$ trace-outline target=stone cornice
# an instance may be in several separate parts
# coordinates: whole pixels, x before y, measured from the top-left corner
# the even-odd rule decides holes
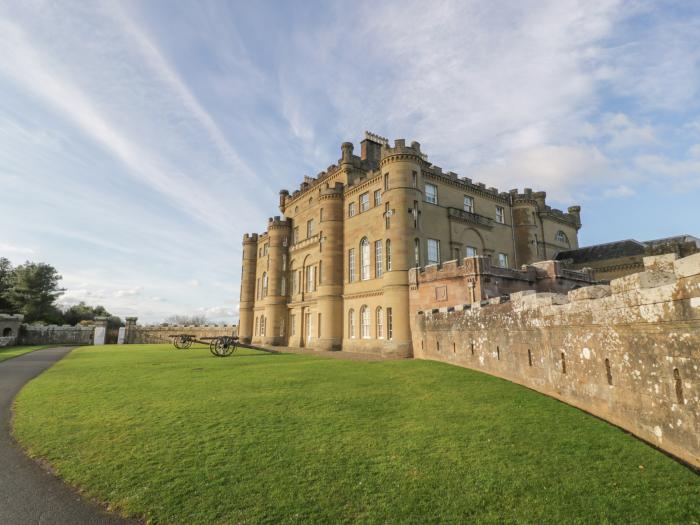
[[[449,177],[443,174],[438,174],[428,170],[425,170],[423,174],[424,179],[428,178],[439,182],[457,187],[468,193],[472,193],[488,198],[497,202],[500,204],[509,205],[509,198],[507,194],[495,194],[488,191],[484,188],[479,187],[478,185],[470,184],[463,180]]]
[[[380,176],[381,172],[379,171],[368,177],[363,181],[357,184],[351,186],[347,186],[344,192],[344,196],[351,196],[357,193],[361,193],[365,189],[366,189],[374,183],[375,183]]]
[[[358,292],[350,294],[343,294],[342,297],[344,299],[353,299],[371,297],[380,296],[384,294],[384,290],[374,290],[372,291]]]

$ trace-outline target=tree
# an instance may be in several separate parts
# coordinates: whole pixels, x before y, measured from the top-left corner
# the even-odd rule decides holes
[[[174,315],[165,319],[164,323],[165,322],[169,324],[188,326],[197,325],[206,325],[208,321],[205,315],[194,315],[190,316],[180,315]]]
[[[11,263],[7,258],[2,257],[0,260],[0,313],[6,313],[10,314],[13,313],[12,309],[12,305],[7,297],[7,295],[11,287],[11,278],[13,270]]]
[[[117,327],[122,326],[122,321],[120,317],[111,314],[102,305],[92,306],[86,305],[86,303],[82,301],[81,302],[66,309],[63,313],[64,322],[71,325],[75,325],[83,321],[92,321],[98,316],[108,317],[108,327]]]
[[[10,286],[5,295],[13,310],[17,313],[23,314],[26,322],[42,321],[61,324],[63,320],[62,314],[55,304],[56,299],[65,291],[57,285],[62,277],[53,266],[45,263],[33,263],[29,261],[13,269],[10,279]]]

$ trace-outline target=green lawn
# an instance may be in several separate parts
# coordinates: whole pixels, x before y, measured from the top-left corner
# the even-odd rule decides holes
[[[35,346],[16,346],[5,348],[0,348],[0,362],[10,359],[17,356],[37,350],[45,348],[49,348],[58,345],[37,345]]]
[[[275,355],[252,352],[224,359],[214,358],[204,349],[177,351],[165,345],[82,347],[26,386],[16,402],[16,434],[32,455],[48,459],[62,477],[128,515],[145,515],[151,523],[209,524],[218,523],[570,523],[700,523],[700,476],[614,427],[573,408],[522,387],[466,369],[425,361],[358,362],[289,354]]]

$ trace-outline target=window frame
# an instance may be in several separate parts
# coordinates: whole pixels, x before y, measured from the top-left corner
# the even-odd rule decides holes
[[[464,211],[470,213],[475,213],[474,208],[474,199],[473,197],[468,195],[464,195],[463,208]]]
[[[359,213],[363,213],[369,210],[370,209],[370,205],[369,192],[365,192],[361,194],[360,195],[358,199],[359,203]]]
[[[437,205],[438,203],[438,186],[434,184],[426,182],[424,186],[424,200],[425,202]],[[428,190],[429,187],[434,189],[434,194],[432,194]]]
[[[426,265],[435,264],[440,264],[440,241],[437,239],[428,238],[426,245]],[[436,260],[431,258],[431,245],[435,250]]]

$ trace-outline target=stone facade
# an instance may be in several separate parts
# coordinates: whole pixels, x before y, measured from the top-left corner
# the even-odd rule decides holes
[[[523,291],[475,303],[464,300],[436,310],[418,310],[412,321],[413,347],[416,358],[437,360],[470,368],[508,379],[564,401],[614,423],[695,466],[700,468],[700,253],[681,259],[675,254],[644,258],[645,271],[612,280],[610,285],[596,285],[576,289],[564,294]],[[417,272],[417,282],[430,284],[428,272]]]
[[[16,344],[19,335],[23,317],[22,315],[16,315],[0,314],[0,347],[9,346]]]
[[[471,303],[505,295],[519,291],[530,290],[545,292],[565,293],[571,290],[596,284],[593,272],[588,270],[576,271],[566,269],[558,261],[544,261],[525,265],[519,270],[493,266],[489,257],[478,256],[446,262],[440,265],[434,265],[409,270],[410,300],[410,311],[435,309],[467,300]]]
[[[280,191],[280,209],[285,218],[270,218],[265,233],[244,235],[240,307],[240,335],[244,342],[378,353],[385,355],[411,356],[412,350],[408,304],[410,268],[475,255],[489,258],[492,265],[513,268],[552,257],[556,251],[578,247],[577,234],[580,227],[580,206],[571,206],[567,214],[546,205],[546,193],[529,190],[502,192],[432,165],[418,143],[398,139],[392,148],[387,140],[368,132],[361,144],[361,155],[356,157],[352,143],[342,143],[340,160],[314,178],[306,177],[296,192]]]

